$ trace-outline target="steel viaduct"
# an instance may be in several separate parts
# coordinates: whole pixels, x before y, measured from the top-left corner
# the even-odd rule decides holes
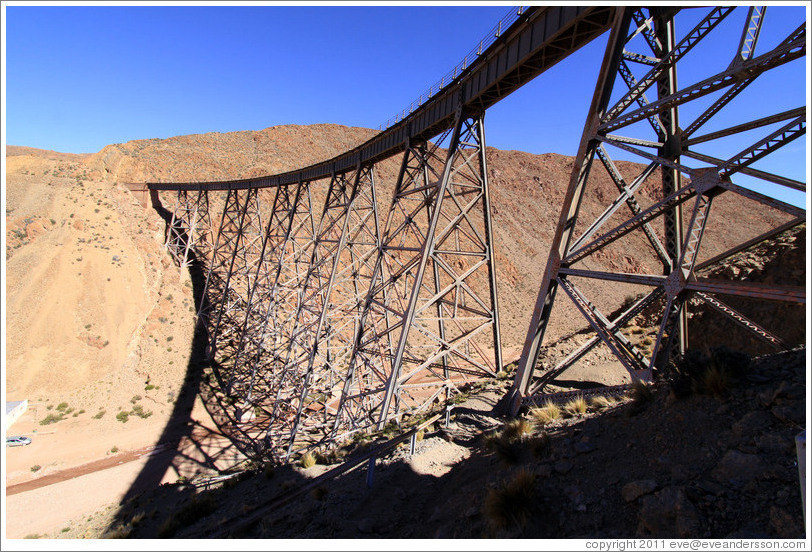
[[[805,288],[709,278],[702,270],[805,222],[806,210],[735,182],[742,177],[805,193],[805,182],[752,166],[806,133],[806,105],[756,118],[733,101],[755,81],[770,83],[774,71],[806,54],[805,20],[777,44],[757,49],[766,7],[699,7],[689,29],[677,28],[679,8],[597,6],[517,7],[442,81],[369,141],[330,160],[282,174],[224,182],[148,183],[148,188],[174,206],[165,245],[181,267],[195,260],[204,269],[205,289],[197,313],[231,427],[238,428],[253,451],[284,461],[393,422],[405,424],[450,399],[468,384],[499,376],[503,366],[483,115],[488,108],[595,38],[610,33],[572,172],[545,267],[539,267],[539,292],[509,399],[513,413],[546,399],[548,384],[596,346],[606,346],[632,378],[647,381],[689,345],[687,321],[689,307],[701,301],[781,350],[786,343],[725,299],[805,303]],[[714,199],[723,194],[735,194],[783,216],[773,229],[699,263],[698,259]],[[576,308],[591,329],[592,338],[556,366],[538,362],[547,324],[564,302]],[[654,261],[624,273],[590,269],[586,261],[632,234],[644,236]],[[580,284],[586,279],[637,285],[647,290],[612,315],[587,296]],[[596,170],[603,168],[617,187],[617,194],[594,221],[579,215],[583,197]],[[652,350],[642,352],[630,338],[629,323],[644,310],[656,312],[658,330]],[[400,158],[400,168],[391,198],[379,197],[375,166],[388,158]],[[707,74],[686,85],[676,80],[679,69],[694,55],[702,55]],[[734,24],[739,38],[709,53],[701,48],[720,26]],[[656,179],[663,198],[647,206],[639,203],[635,192]],[[640,173],[624,176],[611,156],[617,151],[640,161]],[[721,139],[746,135],[750,145],[734,153],[713,149]],[[710,125],[718,130],[701,131],[721,113],[733,113],[734,124]]]

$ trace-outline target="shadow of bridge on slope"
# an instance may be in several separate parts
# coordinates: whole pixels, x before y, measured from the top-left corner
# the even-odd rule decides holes
[[[217,392],[219,367],[207,357],[208,336],[205,324],[198,320],[195,326],[185,377],[168,421],[147,461],[121,500],[120,505],[125,504],[144,491],[154,488],[171,479],[173,472],[176,480],[182,482],[202,473],[221,474],[252,456],[253,445],[248,436],[240,432],[235,419],[227,413],[234,411],[222,402],[222,394]],[[194,304],[199,306],[203,299],[206,277],[203,264],[189,248],[188,269],[191,280]],[[152,206],[164,220],[169,231],[173,213],[162,206],[158,198],[152,197]],[[176,227],[182,240],[188,239],[182,228]],[[203,409],[194,410],[198,399]],[[122,520],[116,519],[110,527],[120,524]]]

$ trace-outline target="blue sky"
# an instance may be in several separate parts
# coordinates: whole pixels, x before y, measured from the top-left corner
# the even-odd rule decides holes
[[[282,124],[336,123],[352,126],[376,127],[411,102],[450,69],[508,12],[510,6],[240,6],[18,6],[5,4],[5,143],[76,153],[100,151],[106,144],[197,133],[255,130]],[[487,143],[500,149],[575,154],[607,36],[588,45],[489,110],[486,119]],[[804,6],[769,8],[761,41],[773,44],[806,18]],[[794,108],[805,103],[804,62],[790,67],[781,101]],[[724,48],[735,48],[742,26],[732,23]],[[804,166],[792,177],[806,180]]]
[[[112,142],[216,131],[256,130],[279,124],[338,123],[353,126],[376,127],[412,100],[449,69],[507,12],[508,7],[173,7],[9,7],[7,13],[7,88],[8,142],[71,152],[93,152]]]

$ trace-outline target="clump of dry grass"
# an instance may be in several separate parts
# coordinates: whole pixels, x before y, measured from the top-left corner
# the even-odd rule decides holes
[[[616,398],[609,396],[598,395],[591,398],[590,403],[592,407],[600,411],[605,410],[614,406],[619,402]]]
[[[635,416],[640,413],[652,402],[654,397],[652,387],[642,380],[635,380],[632,384],[631,389],[625,394],[630,400],[630,404],[625,413],[629,416]]]
[[[531,410],[530,414],[536,422],[539,425],[543,426],[560,418],[562,414],[561,409],[557,404],[551,401],[547,401],[543,406]]]
[[[710,357],[700,351],[689,350],[672,364],[669,380],[672,393],[679,398],[687,397],[693,394],[705,394],[720,397],[724,395],[737,377],[744,375],[750,368],[750,357],[745,353],[722,346],[710,349]]]
[[[545,431],[540,434],[533,437],[529,440],[528,444],[533,454],[537,459],[541,459],[549,455],[552,449],[552,444],[550,436]]]
[[[533,429],[532,424],[527,420],[523,418],[516,418],[505,423],[502,430],[502,435],[508,440],[512,442],[522,439],[525,435],[532,433]]]
[[[641,380],[635,380],[632,385],[629,395],[634,404],[639,405],[645,404],[649,402],[653,399],[653,393],[651,387],[645,382]]]
[[[181,528],[191,526],[199,520],[213,513],[218,507],[213,494],[209,493],[201,495],[195,496],[182,508],[176,512],[172,512],[169,516],[161,525],[158,530],[158,536],[161,538],[168,538],[172,536]]]
[[[310,468],[316,465],[316,459],[315,455],[311,452],[306,452],[300,459],[300,466],[306,469]]]
[[[525,469],[518,471],[514,477],[489,490],[485,498],[482,511],[492,529],[497,531],[513,527],[522,528],[528,521],[532,513],[535,502],[536,494],[535,486],[537,474]]]
[[[505,423],[501,430],[492,432],[485,436],[485,445],[496,453],[503,461],[509,465],[517,464],[521,455],[522,447],[522,443],[527,440],[527,436],[532,434],[533,428],[532,424],[527,420],[523,418],[516,418]]]
[[[126,539],[130,537],[133,529],[132,525],[128,524],[116,524],[116,525],[108,529],[102,534],[102,538],[109,539]]]
[[[588,410],[588,404],[586,400],[583,396],[579,396],[569,401],[569,402],[564,405],[563,410],[566,414],[572,417],[585,414]]]
[[[136,526],[140,524],[144,519],[146,516],[146,512],[144,511],[140,511],[134,515],[130,522],[131,526]]]
[[[723,396],[729,387],[731,380],[730,373],[716,366],[710,366],[704,373],[701,378],[699,385],[703,393],[719,397]]]
[[[323,451],[317,451],[314,453],[314,457],[317,464],[328,465],[335,464],[341,462],[346,455],[346,450],[338,448],[334,448]]]

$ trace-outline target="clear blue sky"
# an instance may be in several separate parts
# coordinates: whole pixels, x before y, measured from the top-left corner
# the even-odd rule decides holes
[[[6,143],[77,153],[98,151],[109,143],[218,131],[256,130],[283,124],[335,123],[375,128],[413,100],[449,70],[506,14],[510,6],[335,6],[286,7],[280,6],[216,7],[190,6],[18,6],[5,4]],[[587,46],[488,111],[486,122],[488,144],[502,149],[575,154],[605,44],[606,36]],[[769,7],[761,42],[772,45],[806,18],[805,7]],[[779,94],[783,110],[805,104],[804,67],[796,63],[786,76],[787,89]],[[732,25],[724,49],[734,49],[741,31],[741,25]],[[789,177],[806,180],[804,168]],[[680,84],[691,81],[682,73]]]

